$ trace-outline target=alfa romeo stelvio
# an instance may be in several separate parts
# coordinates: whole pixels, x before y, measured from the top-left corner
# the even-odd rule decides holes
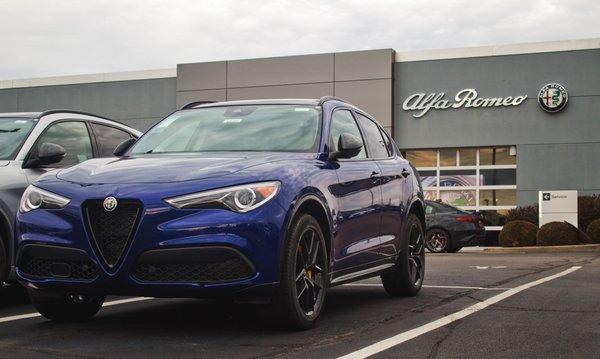
[[[35,308],[44,316],[56,321],[83,320],[96,315],[107,295],[216,298],[223,297],[263,303],[290,327],[301,329],[312,327],[323,309],[328,287],[380,275],[385,289],[392,296],[417,295],[424,279],[424,209],[422,189],[416,170],[400,154],[395,142],[371,116],[345,101],[330,96],[314,100],[263,100],[211,103],[192,103],[165,118],[136,141],[130,138],[115,149],[116,158],[92,159],[70,168],[48,172],[28,187],[23,195],[18,215],[16,275],[29,291]]]

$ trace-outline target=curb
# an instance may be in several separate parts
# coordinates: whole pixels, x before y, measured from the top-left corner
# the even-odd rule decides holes
[[[582,244],[580,245],[574,245],[552,246],[540,246],[518,247],[505,247],[487,248],[483,249],[483,253],[544,253],[567,252],[600,252],[600,244]]]

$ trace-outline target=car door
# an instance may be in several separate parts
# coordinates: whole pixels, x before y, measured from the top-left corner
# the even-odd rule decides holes
[[[391,256],[398,253],[402,232],[403,222],[409,201],[405,174],[410,173],[408,162],[396,154],[390,139],[378,124],[364,114],[356,113],[358,122],[365,134],[368,148],[372,158],[376,160],[381,172],[379,183],[382,192],[381,217],[380,241],[379,250],[383,256]]]
[[[65,149],[66,154],[60,162],[44,166],[39,166],[35,168],[25,168],[24,170],[30,183],[42,174],[51,169],[71,166],[82,162],[93,157],[93,150],[92,143],[88,127],[85,121],[71,120],[64,120],[51,123],[39,137],[30,151],[28,157],[36,156],[39,146],[44,143],[53,143],[61,146]]]
[[[97,152],[95,157],[112,157],[115,149],[118,145],[132,137],[130,133],[112,126],[107,125],[94,122],[90,122],[90,126],[94,135]]]
[[[355,268],[359,268],[379,259],[378,247],[379,241],[380,214],[378,209],[381,204],[381,190],[378,184],[379,168],[374,160],[368,157],[368,152],[364,146],[360,153],[352,159],[341,159],[337,161],[337,172],[338,183],[332,186],[331,191],[338,200],[337,232],[334,239],[334,271],[351,271]],[[346,109],[336,109],[332,114],[329,143],[331,150],[335,151],[340,134],[349,133],[360,138],[365,142],[362,134],[351,111]]]

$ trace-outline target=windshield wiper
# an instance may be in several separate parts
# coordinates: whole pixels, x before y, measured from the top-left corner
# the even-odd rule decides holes
[[[9,130],[1,129],[0,128],[0,133],[12,133],[16,132],[20,130],[20,128],[16,128],[14,129]]]

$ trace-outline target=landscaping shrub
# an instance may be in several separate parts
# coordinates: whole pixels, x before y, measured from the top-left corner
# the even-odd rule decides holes
[[[587,226],[587,234],[590,239],[592,243],[600,243],[600,219],[597,219],[593,221]]]
[[[538,212],[538,205],[531,205],[529,206],[524,206],[518,207],[514,209],[509,210],[507,214],[506,221],[507,222],[518,220],[525,221],[532,223],[537,227],[539,219]]]
[[[528,221],[520,220],[513,220],[513,221],[506,223],[503,227],[499,235],[499,244],[504,247],[532,246],[536,245],[536,236],[538,229],[536,225]]]
[[[565,222],[551,222],[542,226],[537,233],[537,245],[542,246],[565,245],[570,245],[579,244],[578,237],[578,233],[577,229]]]
[[[600,193],[595,195],[581,196],[578,197],[578,225],[581,230],[586,231],[589,224],[593,221],[600,218]]]

